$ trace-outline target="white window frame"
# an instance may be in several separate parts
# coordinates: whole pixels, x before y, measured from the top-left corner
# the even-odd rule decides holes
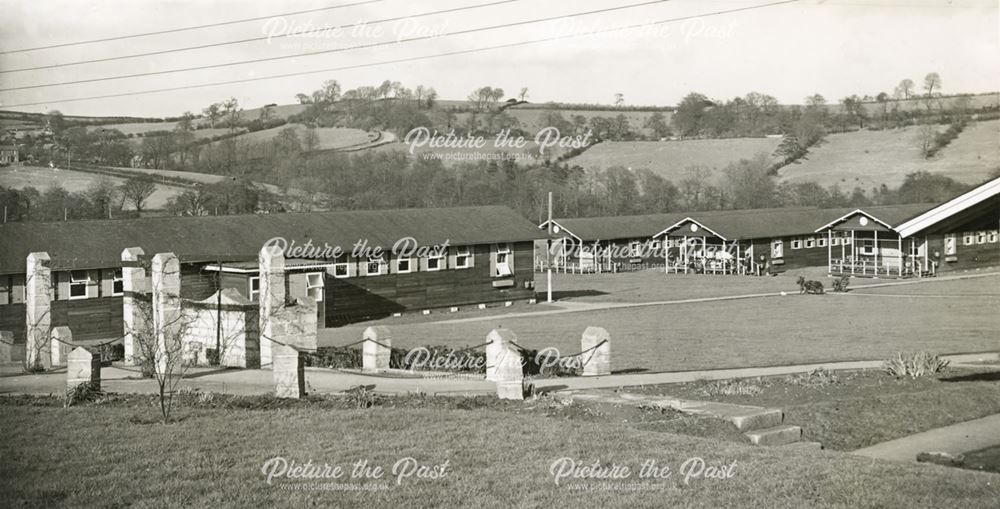
[[[260,276],[250,276],[248,279],[248,297],[251,302],[259,301],[260,291]],[[258,283],[257,284],[257,290],[254,289],[254,282]]]
[[[974,232],[963,232],[963,245],[967,246],[972,245],[975,243],[975,237]]]
[[[497,246],[496,257],[496,272],[494,273],[494,277],[513,277],[513,250],[509,244],[500,244]],[[502,256],[504,261],[500,261]]]
[[[402,274],[416,272],[413,262],[415,258],[398,258],[395,260],[396,272]],[[406,270],[401,269],[401,265],[404,261],[407,266]]]
[[[772,258],[783,258],[784,243],[782,239],[773,239],[771,243],[771,247],[770,252]]]
[[[826,247],[827,245],[827,238],[825,237],[820,236],[815,238],[816,247]]]
[[[426,258],[426,269],[428,272],[435,271],[439,271],[444,269],[446,257],[440,253],[436,255],[428,255]],[[431,264],[432,260],[437,263],[437,267],[432,267]]]
[[[816,242],[814,237],[806,237],[804,240],[803,245],[805,249],[810,249],[816,247]]]
[[[631,257],[640,257],[642,253],[642,241],[631,241],[629,246],[630,252]]]
[[[801,238],[795,238],[791,239],[790,244],[791,249],[796,250],[801,249],[802,245],[802,241]]]
[[[372,276],[385,275],[387,271],[388,264],[384,258],[370,258],[365,262],[366,276]],[[373,273],[370,270],[372,263],[377,263],[378,267],[377,272]]]
[[[341,262],[339,263],[335,263],[333,267],[333,276],[336,278],[346,278],[350,277],[350,262]],[[343,274],[338,273],[339,269],[343,269]]]
[[[651,251],[655,252],[660,250],[661,248],[661,241],[657,240],[654,240],[650,242]]]
[[[950,234],[944,234],[944,254],[947,256],[957,255],[957,234],[952,233]]]
[[[987,240],[987,231],[983,230],[985,231],[978,231],[976,235],[976,244],[985,244]]]
[[[830,245],[833,246],[838,246],[840,243],[840,237],[836,234],[835,234],[830,237]]]
[[[466,247],[462,247],[456,249],[456,260],[455,269],[466,269],[471,268],[472,253],[470,248]]]
[[[874,256],[878,253],[878,249],[875,243],[874,239],[869,239],[860,239],[861,243],[858,247],[858,254],[866,256]]]
[[[74,270],[70,272],[70,281],[68,295],[68,300],[81,300],[90,298],[90,284],[92,281],[90,277],[90,272],[86,270]],[[73,293],[73,288],[83,284],[84,293],[81,297],[80,295],[74,296]],[[81,273],[85,274],[82,280],[77,278],[75,273]]]
[[[306,284],[307,294],[317,302],[322,302],[323,300],[325,284],[323,274],[322,272],[306,273]],[[318,278],[318,285],[314,279],[314,277]],[[314,295],[314,290],[315,290],[320,290]]]
[[[112,273],[111,296],[124,296],[123,269],[119,268],[117,269],[112,269]],[[115,287],[116,283],[121,285],[121,291],[115,291]]]
[[[997,230],[990,230],[988,233],[988,242],[991,243],[997,243],[998,241],[998,234],[1000,234]]]

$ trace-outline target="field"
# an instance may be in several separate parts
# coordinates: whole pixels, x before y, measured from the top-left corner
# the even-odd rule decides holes
[[[788,182],[813,181],[825,186],[837,184],[847,193],[857,185],[866,191],[883,183],[891,187],[899,186],[906,174],[918,171],[936,172],[950,176],[961,182],[975,184],[985,180],[995,168],[1000,167],[1000,120],[970,124],[951,144],[930,160],[922,159],[916,140],[918,128],[912,127],[883,131],[863,131],[828,135],[825,142],[811,150],[809,155],[799,163],[784,167],[779,172],[781,179]],[[941,131],[946,126],[938,126]]]
[[[123,183],[124,179],[109,176],[90,173],[58,169],[54,170],[46,167],[36,167],[26,166],[15,168],[0,168],[0,186],[18,189],[29,187],[34,187],[42,192],[54,185],[58,185],[71,192],[80,192],[85,191],[98,181],[107,179],[117,184]],[[164,207],[170,198],[183,192],[184,188],[156,184],[156,190],[147,201],[146,207],[152,209]]]
[[[404,348],[425,345],[473,346],[482,343],[490,330],[501,325],[514,331],[524,347],[535,349],[554,346],[563,354],[580,352],[580,336],[586,326],[604,326],[612,337],[612,370],[677,371],[888,358],[898,351],[927,350],[941,354],[1000,350],[1000,293],[997,289],[997,276],[953,282],[932,282],[883,288],[884,298],[868,295],[876,290],[862,290],[860,280],[852,283],[856,295],[799,295],[794,282],[797,273],[768,278],[742,278],[723,276],[669,275],[642,272],[612,276],[561,276],[556,279],[555,287],[563,289],[583,312],[529,315],[492,316],[483,320],[444,321],[408,324],[404,327],[393,327],[393,318],[320,331],[320,346],[344,345],[358,340],[365,325],[387,325],[392,329],[394,344]],[[776,288],[792,292],[785,296],[777,295],[734,300],[689,302],[601,309],[600,302],[677,300],[702,297],[781,291]],[[618,277],[617,292],[604,287],[605,277]],[[924,290],[934,288],[934,297],[919,296]],[[574,285],[563,285],[567,278],[582,278]],[[692,293],[691,286],[717,287]],[[545,282],[540,279],[535,285],[542,290]]]
[[[718,170],[741,159],[749,159],[761,152],[771,155],[780,143],[781,138],[738,138],[736,139],[704,140],[688,140],[653,142],[605,142],[598,144],[577,157],[571,159],[568,163],[588,169],[604,169],[614,166],[621,166],[634,169],[647,168],[664,177],[676,182],[685,177],[684,169],[696,165]]]
[[[593,117],[615,118],[620,114],[625,115],[632,130],[644,135],[652,135],[651,131],[643,127],[648,118],[656,112],[652,111],[581,110],[534,108],[513,107],[505,111],[519,121],[520,128],[533,135],[541,129],[549,126],[541,119],[546,112],[551,111],[561,114],[566,121],[572,122],[573,117],[579,115],[585,117],[588,121]],[[470,114],[466,113],[458,113],[456,117],[456,123],[461,125]],[[670,124],[672,113],[664,110],[663,114],[666,124]]]
[[[177,422],[158,425],[150,397],[111,398],[103,403],[63,408],[56,398],[4,398],[0,403],[0,423],[6,434],[0,445],[0,490],[8,505],[99,507],[137,504],[152,507],[328,506],[333,507],[613,507],[992,507],[1000,494],[996,475],[935,466],[889,463],[838,453],[785,448],[763,448],[673,434],[575,405],[565,406],[549,399],[523,403],[502,402],[492,398],[417,397],[394,398],[368,409],[358,409],[349,398],[278,401],[266,398],[187,398],[176,412]],[[619,466],[618,478],[555,478],[553,464],[562,458],[585,465]],[[309,461],[321,474],[297,478],[277,472],[269,482],[264,463],[278,457],[302,465]],[[700,458],[706,465],[731,467],[730,476],[717,479],[681,473],[680,468],[689,458]],[[361,460],[385,470],[379,479],[352,475],[353,465]],[[639,476],[640,465],[650,459],[670,469],[664,477]],[[393,471],[393,465],[407,457],[426,468],[419,477],[414,469]],[[346,470],[340,478],[321,476],[326,465]],[[674,417],[650,414],[651,425]]]
[[[360,129],[338,128],[316,128],[315,131],[319,139],[318,150],[327,150],[344,148],[369,142],[372,134]],[[290,127],[294,128],[301,142],[307,129],[303,124],[291,124],[240,135],[236,140],[257,143],[268,142],[277,136],[281,131]]]

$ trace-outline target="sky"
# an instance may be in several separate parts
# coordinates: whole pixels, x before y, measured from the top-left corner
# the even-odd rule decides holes
[[[434,87],[442,99],[462,100],[479,86],[501,87],[510,98],[527,86],[529,102],[613,103],[616,92],[630,105],[675,105],[692,90],[716,99],[727,99],[755,91],[775,96],[783,103],[801,103],[806,95],[821,93],[831,102],[850,95],[889,93],[905,77],[921,85],[927,72],[941,75],[944,94],[1000,91],[1000,0],[806,0],[717,15],[709,13],[764,5],[778,0],[669,0],[608,12],[454,35],[448,33],[651,2],[647,0],[508,0],[500,4],[425,16],[416,14],[498,2],[502,0],[145,0],[0,0],[0,109],[85,115],[174,116],[235,96],[244,108],[295,102],[295,93],[315,91],[325,80],[336,79],[346,89],[393,80],[411,88],[421,85]],[[183,90],[87,100],[76,99],[330,69],[341,69],[297,76]],[[265,40],[148,56],[13,72],[17,70],[269,36]],[[10,89],[287,56],[293,57],[199,70],[14,90]],[[19,50],[249,19],[254,21],[46,49]],[[563,38],[548,42],[419,60],[411,58],[551,37]],[[684,17],[688,19],[623,31],[583,35],[594,31]],[[357,5],[293,15],[287,13],[362,2]],[[377,65],[372,63],[402,59],[409,61]],[[326,51],[309,57],[296,54]]]

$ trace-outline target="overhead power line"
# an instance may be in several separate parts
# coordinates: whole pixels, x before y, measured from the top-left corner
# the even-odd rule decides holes
[[[20,107],[84,101],[133,96],[253,82],[278,79],[385,65],[404,63],[523,46],[565,39],[623,31],[700,18],[716,16],[799,2],[799,0],[784,0],[759,5],[716,11],[708,13],[671,18],[649,22],[529,40],[435,54],[401,58],[367,63],[249,78],[222,81],[111,94],[36,102],[5,105],[5,108]]]
[[[280,16],[287,16],[339,9],[381,2],[385,0],[366,0],[358,2],[305,10],[274,14],[264,16],[219,22],[193,26],[127,35],[95,39],[20,49],[0,51],[0,55],[17,53],[97,43],[173,33],[230,25],[262,20]]]
[[[667,2],[672,0],[649,0],[639,3],[568,14],[507,23],[498,25],[456,31],[438,34],[431,34],[401,39],[364,44],[353,46],[286,55],[259,58],[234,62],[230,62],[159,71],[150,71],[125,75],[121,75],[25,86],[2,88],[0,92],[32,89],[135,78],[236,66],[248,64],[282,60],[355,50],[372,48],[474,33],[539,23],[581,16],[617,11]]]
[[[87,64],[106,62],[134,58],[197,50],[223,46],[234,45],[295,36],[300,37],[318,33],[340,30],[360,26],[369,26],[402,20],[463,11],[518,2],[523,0],[502,0],[487,3],[458,7],[370,21],[362,21],[354,23],[334,26],[326,26],[302,32],[287,32],[283,34],[262,36],[237,40],[213,43],[161,50],[118,56],[30,67],[14,69],[0,69],[0,74],[32,71]]]

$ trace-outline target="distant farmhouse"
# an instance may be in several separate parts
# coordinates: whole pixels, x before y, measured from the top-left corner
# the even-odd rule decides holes
[[[25,260],[30,252],[48,252],[53,273],[52,326],[69,325],[76,340],[115,338],[122,334],[122,250],[140,246],[148,257],[161,252],[175,252],[181,263],[181,297],[202,300],[221,289],[235,289],[253,303],[260,295],[257,255],[266,242],[279,237],[285,241],[288,297],[310,296],[319,302],[319,325],[327,327],[409,311],[530,299],[534,297],[533,266],[533,242],[545,235],[509,207],[490,206],[453,208],[302,213],[259,215],[142,218],[133,220],[97,220],[44,223],[14,223],[0,225],[0,330],[14,330],[16,339],[22,337],[25,326]],[[336,258],[325,257],[333,252],[295,250],[311,242],[311,246],[339,246],[345,252]],[[400,240],[411,238],[426,249],[418,253],[397,249]],[[363,256],[351,255],[357,243],[365,244]]]
[[[604,272],[657,267],[669,272],[723,274],[772,274],[803,267],[826,265],[831,275],[853,275],[865,277],[900,277],[925,276],[948,271],[1000,265],[1000,243],[997,238],[1000,219],[1000,179],[992,180],[942,205],[922,204],[829,209],[795,208],[556,219],[538,226],[543,229],[552,228],[554,245],[549,259],[556,271]]]
[[[19,155],[17,147],[14,145],[0,145],[0,165],[10,165],[19,162]]]

